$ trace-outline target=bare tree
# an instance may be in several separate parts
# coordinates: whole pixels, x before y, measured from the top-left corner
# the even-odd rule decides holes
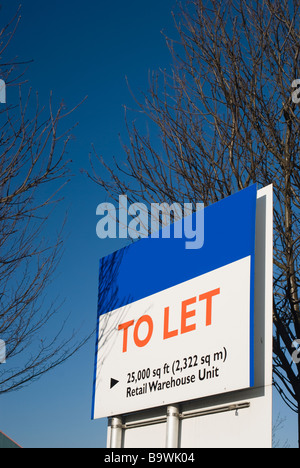
[[[153,74],[149,92],[141,99],[137,99],[139,114],[146,116],[150,129],[146,135],[137,122],[132,124],[127,123],[129,143],[124,146],[126,160],[109,165],[94,151],[91,156],[92,169],[89,176],[114,198],[125,192],[129,201],[168,202],[201,201],[208,205],[254,183],[262,187],[273,183],[275,197],[274,290],[274,384],[287,405],[298,414],[300,433],[300,364],[293,361],[294,341],[300,338],[299,286],[300,282],[300,156],[300,109],[293,101],[291,84],[299,72],[300,32],[300,0],[192,0],[187,2],[174,17],[178,35],[176,41],[165,37],[172,57],[172,70]]]
[[[286,418],[283,418],[278,414],[274,423],[273,422],[272,431],[272,448],[290,448],[290,447],[287,440],[284,441],[284,442],[280,440],[279,436],[279,432],[284,429],[285,424],[286,422]]]
[[[19,94],[18,98],[5,104],[0,104],[0,337],[6,346],[6,364],[0,365],[0,394],[20,388],[66,360],[83,344],[73,333],[66,335],[64,328],[66,318],[58,320],[53,334],[53,326],[49,326],[51,320],[61,308],[55,299],[48,300],[45,294],[61,256],[63,243],[62,225],[52,241],[46,236],[49,218],[60,199],[58,194],[69,178],[69,162],[66,158],[66,149],[71,136],[71,130],[60,130],[61,123],[69,113],[62,103],[55,112],[50,98],[49,112],[40,106],[38,96],[34,97],[24,80],[24,70],[20,71],[16,60],[5,61],[7,50],[19,20],[18,14],[10,24],[0,31],[0,67],[1,77],[5,82],[8,90],[16,90],[9,95]]]

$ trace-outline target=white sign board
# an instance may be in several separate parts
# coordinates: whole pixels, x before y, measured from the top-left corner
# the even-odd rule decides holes
[[[184,239],[142,239],[121,253],[121,259],[116,268],[106,269],[113,276],[109,284],[110,300],[99,293],[98,330],[96,352],[93,409],[93,418],[98,418],[128,413],[178,402],[186,401],[252,387],[254,383],[254,257],[255,246],[256,185],[205,209],[205,235],[203,247],[197,251],[184,250]],[[106,281],[100,268],[100,287]],[[106,263],[116,261],[116,256],[105,259]]]

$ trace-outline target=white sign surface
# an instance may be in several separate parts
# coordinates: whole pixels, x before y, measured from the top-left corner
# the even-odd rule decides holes
[[[250,257],[241,260],[106,314],[100,318],[100,343],[96,394],[95,417],[103,417],[162,405],[166,403],[183,401],[244,388],[250,386],[249,328],[250,320],[249,310],[250,294]]]

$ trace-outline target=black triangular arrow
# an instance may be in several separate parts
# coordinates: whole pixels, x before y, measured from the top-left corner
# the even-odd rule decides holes
[[[112,389],[115,385],[119,383],[119,381],[112,378],[111,377],[110,384],[110,389]]]

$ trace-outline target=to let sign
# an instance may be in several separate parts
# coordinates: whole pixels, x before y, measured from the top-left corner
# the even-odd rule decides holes
[[[254,340],[253,336],[254,298],[254,266],[256,203],[257,190],[255,185],[204,209],[205,234],[203,247],[198,250],[185,250],[185,239],[143,239],[100,261],[98,318],[92,418],[98,418],[124,414],[158,406],[181,402],[250,387],[254,385]]]

